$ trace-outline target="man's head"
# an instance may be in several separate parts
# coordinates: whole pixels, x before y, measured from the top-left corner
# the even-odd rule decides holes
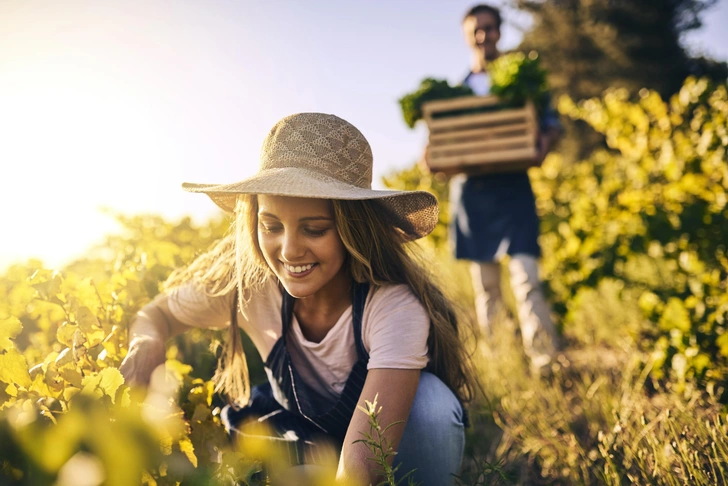
[[[501,18],[500,11],[496,8],[485,4],[481,4],[473,7],[466,13],[463,19],[463,29],[466,40],[472,51],[480,56],[481,59],[488,61],[495,59],[499,54],[497,47],[497,43],[501,36],[500,30],[501,22]]]

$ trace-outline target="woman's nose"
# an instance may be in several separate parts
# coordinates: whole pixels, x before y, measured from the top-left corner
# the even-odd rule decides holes
[[[283,259],[289,262],[296,262],[305,252],[305,250],[302,246],[297,235],[292,232],[286,232],[283,237],[281,252]]]

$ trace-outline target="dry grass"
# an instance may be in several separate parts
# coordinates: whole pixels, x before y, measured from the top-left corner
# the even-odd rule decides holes
[[[711,393],[694,391],[691,396],[681,396],[664,389],[658,390],[648,378],[650,367],[649,357],[637,351],[630,338],[632,332],[623,325],[610,328],[609,338],[593,339],[598,335],[607,336],[603,330],[587,328],[605,322],[597,315],[567,329],[568,346],[546,374],[533,376],[522,353],[515,322],[507,318],[503,319],[493,341],[487,347],[483,342],[478,353],[478,365],[488,397],[471,407],[472,425],[461,484],[649,484],[653,485],[700,484],[725,484],[728,473],[728,430],[725,411]],[[621,312],[619,308],[609,307],[610,314]],[[597,298],[593,309],[600,305]]]

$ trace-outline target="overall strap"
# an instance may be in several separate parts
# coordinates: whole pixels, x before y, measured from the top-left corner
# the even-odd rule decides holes
[[[369,282],[358,283],[354,282],[354,291],[352,307],[352,317],[355,343],[357,352],[358,359],[361,360],[368,361],[369,355],[364,346],[362,332],[362,320],[366,301],[369,289]]]
[[[292,324],[295,300],[285,289],[286,288],[281,288],[282,292],[282,303],[281,310],[282,328],[282,332],[281,337],[284,343],[286,342],[286,337],[290,328]]]

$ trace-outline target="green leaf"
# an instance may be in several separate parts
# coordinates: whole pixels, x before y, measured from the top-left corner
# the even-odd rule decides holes
[[[73,337],[76,330],[77,326],[68,322],[64,322],[58,329],[56,333],[56,337],[59,342],[64,345],[68,347],[73,347]]]
[[[70,386],[63,389],[63,394],[62,392],[63,398],[64,400],[69,401],[77,394],[82,391],[80,388],[77,388]]]
[[[180,451],[184,453],[185,455],[196,469],[198,465],[198,461],[196,456],[194,452],[194,447],[190,439],[184,438],[179,441]]]
[[[58,298],[59,291],[64,280],[61,274],[56,271],[42,270],[38,270],[29,278],[29,282],[36,290],[40,299],[59,303],[63,303]]]
[[[14,348],[14,343],[10,340],[14,338],[23,330],[22,323],[15,317],[11,317],[7,319],[0,320],[0,352]]]
[[[117,368],[106,368],[99,373],[101,377],[99,388],[103,390],[105,394],[111,397],[112,403],[115,402],[115,396],[118,389],[124,382],[123,376]]]
[[[75,362],[71,348],[65,348],[59,353],[54,362],[57,368],[61,368],[69,366],[74,366]]]
[[[78,309],[77,316],[77,322],[80,329],[85,333],[89,333],[97,330],[100,328],[100,324],[95,314],[87,307],[83,306]]]
[[[677,329],[686,333],[690,331],[691,323],[689,313],[681,300],[675,297],[671,297],[666,304],[665,309],[659,321],[659,325],[661,329],[668,331],[673,329]]]
[[[728,333],[723,333],[725,334],[721,334],[716,340],[716,343],[719,348],[719,351],[722,356],[727,357],[728,357]]]
[[[116,392],[120,386],[124,383],[124,379],[119,370],[115,368],[106,368],[97,374],[85,377],[82,382],[84,394],[88,394],[100,397],[107,394],[111,399],[112,403],[115,403]]]
[[[4,354],[0,354],[0,381],[9,384],[18,384],[26,389],[31,383],[27,362],[24,356],[14,349],[9,349]]]
[[[80,372],[75,369],[61,369],[59,373],[63,379],[67,381],[67,382],[75,387],[80,388],[82,387],[82,382],[83,378]]]
[[[170,359],[165,362],[165,367],[167,372],[171,373],[177,380],[181,382],[192,370],[192,366],[182,363],[179,361],[174,359]]]

